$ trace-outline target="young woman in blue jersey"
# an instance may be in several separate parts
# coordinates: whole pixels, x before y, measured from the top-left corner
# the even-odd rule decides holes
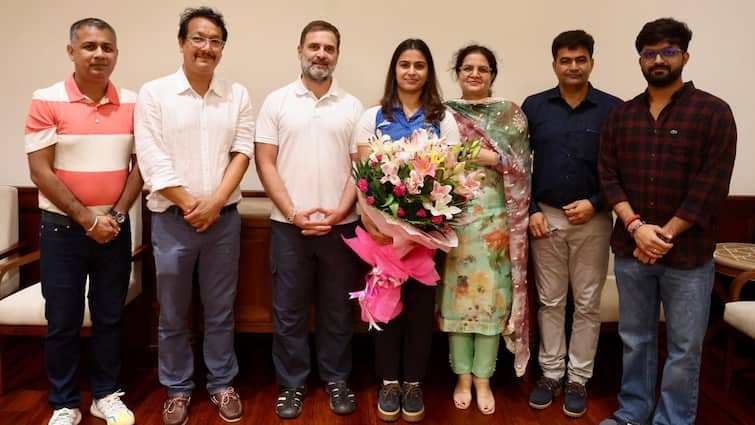
[[[421,384],[425,375],[434,325],[435,286],[427,286],[410,279],[401,286],[403,312],[375,333],[375,355],[376,375],[382,380],[378,396],[378,417],[384,421],[396,421],[401,415],[406,422],[416,422],[424,419],[424,404]],[[384,94],[379,105],[365,111],[355,132],[356,142],[362,142],[375,135],[377,130],[394,140],[410,136],[414,131],[422,129],[431,130],[440,137],[446,137],[447,143],[459,143],[459,132],[452,114],[445,109],[438,86],[435,68],[431,53],[425,42],[419,39],[407,39],[397,46],[392,56],[386,79]],[[362,222],[372,237],[378,242],[384,244],[392,243],[390,238],[380,233],[363,214]]]

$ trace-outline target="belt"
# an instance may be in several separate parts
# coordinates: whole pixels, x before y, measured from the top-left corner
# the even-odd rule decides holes
[[[77,222],[70,218],[70,217],[55,213],[43,210],[41,212],[41,221],[49,223],[67,226],[74,226],[81,227]]]
[[[172,205],[166,209],[163,213],[176,216],[183,217],[184,213],[182,209],[175,205]],[[220,210],[220,215],[226,214],[226,213],[237,210],[237,203],[233,203],[225,206]]]

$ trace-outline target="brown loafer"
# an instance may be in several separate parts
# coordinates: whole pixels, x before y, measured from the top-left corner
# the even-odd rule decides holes
[[[219,408],[219,415],[225,422],[237,422],[241,420],[243,413],[242,403],[239,396],[235,391],[233,387],[229,387],[225,390],[214,394],[210,397],[211,402]]]
[[[190,403],[190,397],[186,397],[182,395],[178,395],[176,396],[170,397],[164,402],[162,415],[163,421],[165,425],[185,425],[188,420],[188,411]]]

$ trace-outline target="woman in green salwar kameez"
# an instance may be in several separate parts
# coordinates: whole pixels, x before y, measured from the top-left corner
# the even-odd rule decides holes
[[[518,376],[523,375],[529,356],[526,304],[527,236],[528,207],[530,198],[530,168],[531,156],[528,143],[527,120],[518,105],[502,99],[490,97],[490,88],[497,75],[497,62],[494,54],[484,46],[471,45],[457,51],[454,69],[462,91],[462,99],[447,102],[458,124],[462,143],[481,140],[482,149],[476,161],[482,171],[481,196],[469,202],[467,211],[469,223],[457,230],[459,246],[451,250],[446,258],[438,303],[440,328],[449,334],[450,360],[452,369],[459,376],[453,397],[456,407],[464,409],[470,406],[473,384],[479,410],[484,414],[494,414],[495,403],[488,379],[493,375],[501,334],[515,357],[514,367]]]

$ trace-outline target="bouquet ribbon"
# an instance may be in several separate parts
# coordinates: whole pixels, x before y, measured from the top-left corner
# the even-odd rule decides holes
[[[426,285],[432,286],[436,285],[440,277],[435,268],[434,257],[435,249],[416,244],[399,248],[392,245],[381,245],[375,242],[369,234],[361,227],[357,227],[355,238],[343,238],[345,243],[358,255],[374,268],[365,276],[366,287],[362,290],[350,293],[351,299],[358,299],[362,310],[361,316],[362,320],[369,323],[369,329],[382,330],[376,322],[386,323],[399,315],[403,308],[401,300],[401,285],[410,277]]]

